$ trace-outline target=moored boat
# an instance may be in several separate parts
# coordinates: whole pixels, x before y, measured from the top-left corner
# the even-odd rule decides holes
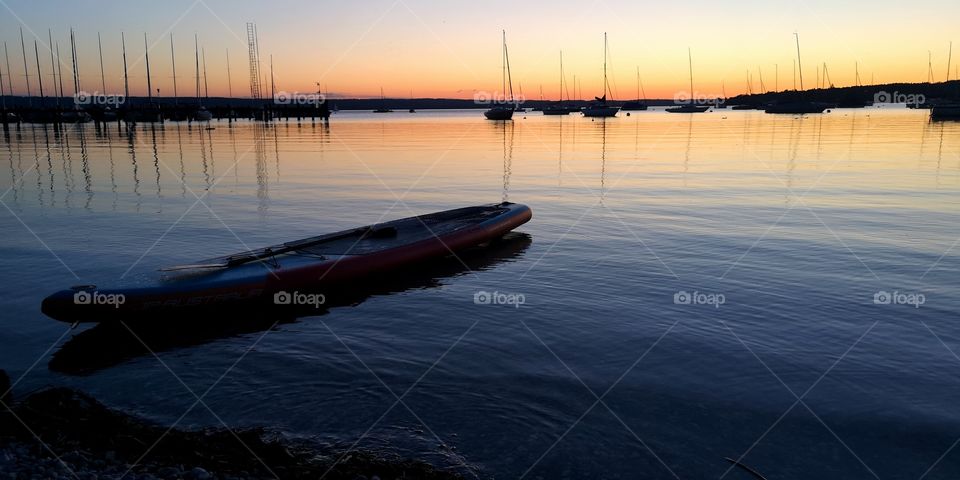
[[[960,119],[960,103],[953,103],[951,104],[937,104],[932,106],[930,115],[932,119]]]
[[[690,86],[689,103],[667,108],[665,112],[672,113],[701,113],[705,112],[709,109],[709,105],[696,105],[696,97],[693,87],[692,62],[692,52],[688,47],[689,76]]]
[[[671,113],[702,113],[707,111],[711,107],[707,106],[701,106],[690,104],[666,108],[665,111]]]
[[[581,112],[585,117],[615,117],[621,107],[607,104],[607,92],[609,87],[607,77],[607,35],[605,31],[604,36],[604,57],[603,72],[604,94],[600,97],[595,97],[595,101],[582,109]]]
[[[769,105],[764,109],[765,113],[772,114],[807,114],[822,113],[827,109],[829,105],[822,103],[803,101],[795,101]]]
[[[484,112],[485,117],[490,120],[508,120],[512,119],[514,111],[513,107],[507,106],[494,106]]]
[[[484,116],[489,120],[502,121],[511,120],[515,111],[523,111],[516,102],[513,93],[508,52],[505,37],[505,30],[502,33],[502,91],[505,93],[509,85],[509,99],[504,99],[503,103],[492,107],[484,112]]]

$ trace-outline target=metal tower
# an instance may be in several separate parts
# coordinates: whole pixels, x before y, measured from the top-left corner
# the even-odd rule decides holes
[[[250,92],[251,98],[258,99],[262,98],[261,92],[260,71],[259,50],[256,26],[251,22],[246,23],[248,47],[250,87]]]

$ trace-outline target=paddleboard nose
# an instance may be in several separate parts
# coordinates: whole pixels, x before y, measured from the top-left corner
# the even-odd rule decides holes
[[[75,303],[74,295],[79,292],[72,290],[61,290],[50,295],[43,299],[41,306],[41,312],[45,315],[56,320],[69,323],[73,323],[70,314]]]

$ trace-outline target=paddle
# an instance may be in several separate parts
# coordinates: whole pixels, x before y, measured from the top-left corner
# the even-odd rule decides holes
[[[174,271],[200,269],[216,269],[229,268],[302,249],[309,246],[359,235],[359,241],[365,238],[391,238],[397,235],[397,227],[389,226],[377,228],[373,226],[368,226],[344,232],[333,233],[285,243],[275,247],[268,247],[223,257],[224,261],[219,263],[197,264],[187,264],[161,268],[160,271]]]

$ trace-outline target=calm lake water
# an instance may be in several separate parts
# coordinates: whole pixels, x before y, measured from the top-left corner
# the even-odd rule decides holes
[[[290,435],[344,447],[358,445],[423,458],[484,478],[749,478],[723,460],[737,457],[769,478],[957,478],[960,470],[960,323],[960,123],[929,122],[926,111],[873,107],[803,117],[766,115],[756,111],[721,111],[698,115],[640,112],[605,121],[527,113],[506,124],[484,121],[479,111],[373,114],[341,111],[329,124],[214,122],[214,131],[181,124],[124,128],[22,126],[0,139],[0,232],[2,300],[0,366],[21,380],[20,393],[47,385],[73,385],[116,407],[181,427],[270,425]],[[428,270],[388,292],[373,293],[356,305],[279,324],[187,344],[157,345],[158,354],[119,358],[79,374],[86,353],[103,355],[127,346],[86,342],[90,326],[70,329],[38,312],[43,296],[74,284],[108,285],[150,278],[157,268],[380,221],[503,199],[530,205],[535,217],[510,241],[489,252]],[[524,299],[521,306],[474,303],[478,292],[496,292]],[[62,347],[75,353],[50,366]]]

